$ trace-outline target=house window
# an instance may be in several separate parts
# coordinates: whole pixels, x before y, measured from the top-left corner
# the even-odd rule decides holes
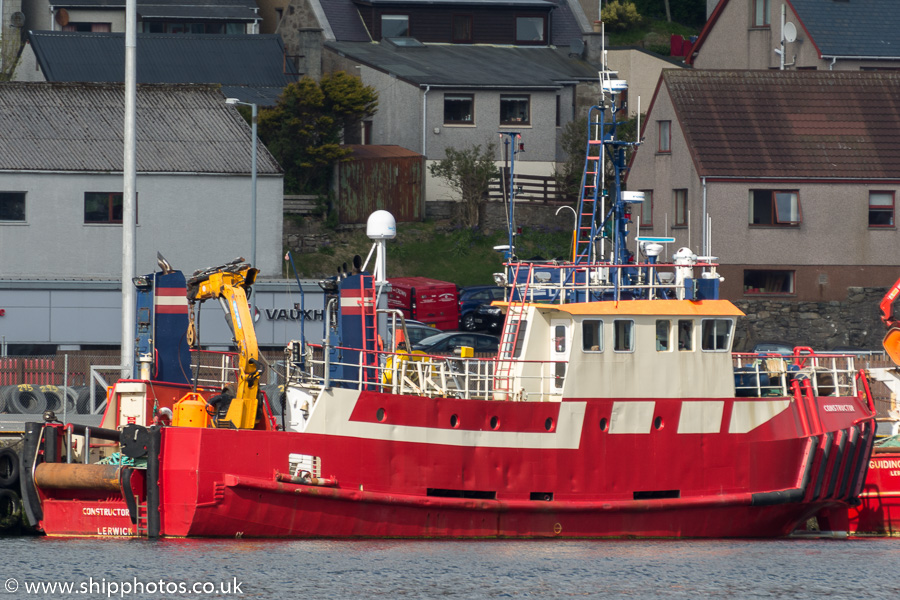
[[[750,190],[750,225],[775,226],[799,226],[802,220],[802,214],[798,191],[756,190]]]
[[[530,122],[530,96],[526,95],[517,96],[507,95],[500,95],[500,125],[528,125]]]
[[[0,221],[25,222],[25,192],[0,192]]]
[[[671,341],[670,337],[671,333],[671,322],[668,320],[656,320],[656,347],[657,351],[664,352],[671,350]]]
[[[678,347],[679,351],[692,351],[693,347],[693,321],[688,319],[683,319],[678,321]]]
[[[86,192],[84,195],[84,223],[122,223],[123,205],[123,194],[120,192],[109,193],[103,192]]]
[[[560,108],[560,97],[558,94],[555,98],[555,127],[559,127],[561,122],[560,117],[561,117]]]
[[[544,41],[545,37],[545,19],[542,17],[516,17],[516,43],[540,43]]]
[[[444,99],[444,124],[463,124],[470,125],[474,124],[474,96],[470,94],[445,94]]]
[[[671,152],[671,122],[667,120],[665,121],[658,121],[659,140],[658,143],[658,152],[663,153],[667,153]]]
[[[616,320],[613,322],[614,344],[614,350],[617,352],[634,352],[634,320]]]
[[[675,215],[673,226],[676,227],[687,227],[688,201],[688,191],[685,189],[678,189],[673,191],[674,195]]]
[[[638,203],[638,214],[640,221],[640,228],[652,228],[653,224],[652,220],[653,210],[653,204],[652,202],[653,194],[652,190],[642,190],[644,197],[643,202]]]
[[[410,37],[409,28],[409,15],[381,15],[381,38],[388,38]]]
[[[769,0],[751,0],[752,20],[752,27],[769,27],[770,23],[770,4]]]
[[[784,270],[751,270],[749,269],[744,271],[744,294],[794,294],[795,275],[794,271]]]
[[[894,227],[894,192],[878,192],[874,191],[869,193],[869,204],[868,219],[869,227]]]
[[[469,15],[452,15],[452,41],[456,43],[472,43],[472,17]]]
[[[602,337],[603,329],[603,321],[590,319],[582,321],[582,347],[584,352],[602,352],[603,348],[603,341]]]
[[[730,342],[732,327],[732,319],[703,319],[701,327],[701,349],[705,351],[728,351],[730,347]]]

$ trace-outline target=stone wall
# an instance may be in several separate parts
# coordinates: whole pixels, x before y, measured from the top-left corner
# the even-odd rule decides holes
[[[561,211],[556,215],[561,205],[556,204],[522,203],[517,203],[515,209],[515,220],[521,226],[539,226],[551,229],[557,228],[572,230],[574,216],[572,211],[567,209]],[[481,229],[486,232],[507,231],[507,225],[506,204],[502,202],[488,202],[481,205]],[[426,218],[435,221],[448,220],[452,222],[459,222],[462,209],[462,203],[453,201],[427,201],[426,206]]]
[[[817,302],[801,302],[781,300],[738,300],[734,302],[747,316],[740,321],[736,334],[735,349],[739,351],[751,349],[758,342],[776,341],[796,345],[809,346],[817,350],[827,350],[837,346],[854,346],[872,350],[880,350],[885,330],[880,318],[879,304],[887,290],[886,288],[850,287],[845,301]]]

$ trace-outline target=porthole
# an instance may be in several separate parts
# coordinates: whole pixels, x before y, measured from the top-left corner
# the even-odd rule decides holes
[[[554,423],[552,418],[547,418],[544,424],[546,431],[552,431],[554,426]]]
[[[383,408],[379,408],[376,413],[376,417],[379,422],[384,422],[385,418],[385,411]]]
[[[492,416],[490,420],[490,426],[492,430],[494,430],[498,429],[499,425],[499,420],[497,416]]]
[[[654,420],[654,428],[658,430],[661,429],[662,425],[663,425],[663,421],[661,417],[657,416]]]
[[[453,428],[458,428],[459,424],[459,420],[458,416],[454,414],[454,415],[451,416],[450,421],[450,426]]]
[[[602,418],[600,421],[600,430],[602,431],[606,431],[608,426],[608,422],[606,418]]]

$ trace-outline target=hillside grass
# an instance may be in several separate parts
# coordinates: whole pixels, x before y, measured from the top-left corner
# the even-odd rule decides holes
[[[455,283],[461,287],[494,283],[491,274],[502,271],[503,253],[493,250],[494,246],[508,244],[507,232],[486,233],[470,229],[448,229],[431,222],[418,223],[397,223],[397,238],[387,241],[387,272],[389,277],[422,276]],[[301,278],[319,278],[331,276],[345,263],[352,268],[354,254],[358,254],[364,262],[372,245],[363,228],[335,233],[330,242],[314,253],[294,255],[295,266]],[[571,230],[525,227],[515,241],[519,258],[562,258],[570,253],[572,234]],[[294,276],[285,271],[284,276]],[[366,270],[371,271],[371,263]]]

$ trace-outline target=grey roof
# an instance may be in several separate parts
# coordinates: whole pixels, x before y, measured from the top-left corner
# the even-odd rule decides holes
[[[284,47],[279,35],[201,35],[179,34],[138,34],[136,58],[138,83],[216,83],[229,86],[231,95],[245,101],[267,106],[272,105],[285,86],[297,80],[297,76],[283,73]],[[93,33],[29,31],[29,39],[39,65],[47,81],[70,82],[122,82],[124,78],[124,33]]]
[[[369,42],[371,38],[358,12],[357,7],[352,0],[317,0],[334,34],[336,42]]]
[[[413,84],[453,87],[517,88],[560,88],[561,82],[579,80],[594,80],[597,76],[596,69],[584,60],[569,57],[566,52],[546,47],[521,47],[466,45],[427,45],[417,48],[397,48],[388,43],[373,43],[327,42],[327,48]]]
[[[858,0],[846,1],[824,0],[789,0],[813,42],[823,56],[876,57],[892,58],[900,57],[900,3],[896,0]],[[773,15],[773,31],[777,28]]]
[[[120,173],[123,169],[124,86],[120,84],[28,82],[5,82],[0,86],[0,164],[0,170],[25,171],[101,172]],[[251,165],[251,128],[233,106],[226,105],[219,88],[207,85],[140,85],[137,90],[136,123],[136,164],[139,173],[182,173],[247,174]],[[258,174],[263,175],[279,174],[282,170],[261,142],[258,146]]]
[[[552,28],[550,40],[556,46],[561,47],[568,46],[573,39],[582,39],[582,30],[567,0],[560,0],[556,8],[551,14],[551,22]]]

